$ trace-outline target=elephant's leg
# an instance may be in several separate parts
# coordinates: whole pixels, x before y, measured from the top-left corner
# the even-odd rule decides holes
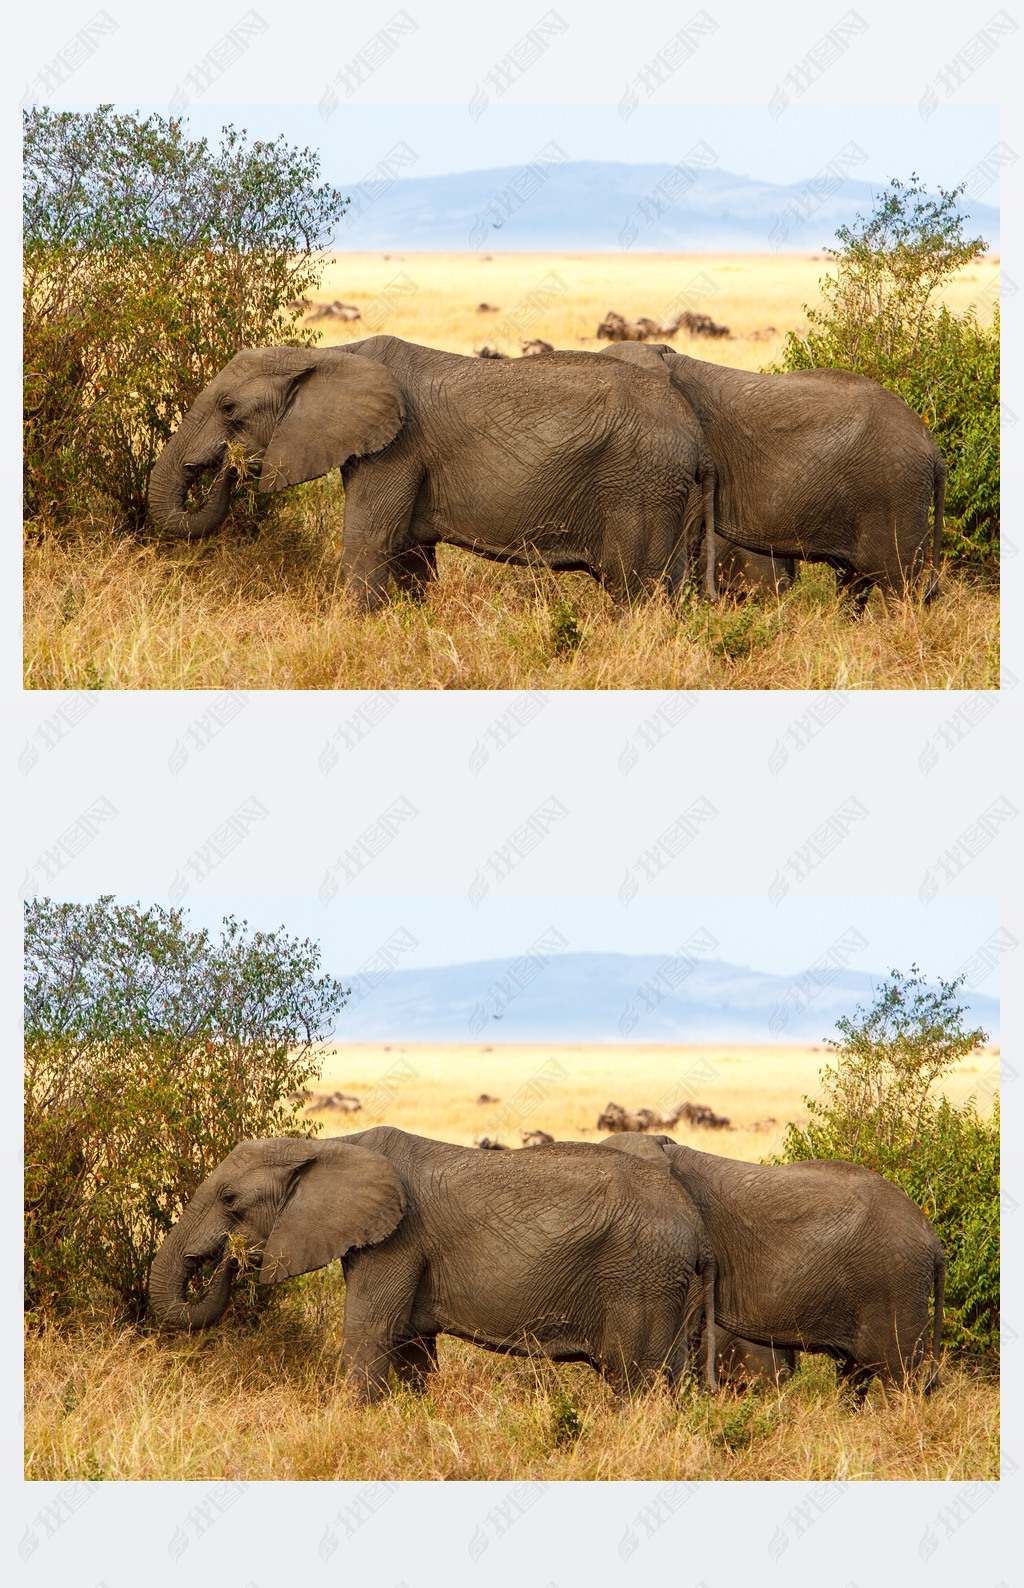
[[[437,1368],[437,1354],[436,1335],[414,1337],[395,1348],[392,1357],[398,1378],[416,1392],[423,1392],[428,1376]]]
[[[436,578],[436,549],[434,545],[422,545],[396,555],[391,561],[391,575],[398,590],[414,601],[424,600],[427,584]]]
[[[838,1385],[842,1391],[849,1394],[856,1409],[863,1407],[870,1384],[875,1375],[875,1369],[858,1362],[852,1358],[845,1358],[838,1367],[837,1372]]]
[[[356,1404],[372,1404],[387,1396],[389,1373],[395,1352],[378,1332],[350,1331],[346,1323],[344,1343],[347,1390]]]
[[[651,597],[661,585],[673,598],[682,587],[689,572],[685,533],[677,518],[670,522],[645,516],[639,509],[629,508],[608,514],[598,564],[598,575],[601,583],[619,606],[632,607]]]
[[[409,576],[411,569],[421,578],[428,565],[420,554],[416,562],[404,561],[420,549],[408,547],[408,533],[423,475],[407,465],[377,463],[371,459],[357,466],[353,474],[345,480],[346,490],[342,561],[346,584],[346,598],[359,612],[375,611],[387,602],[392,578]]]
[[[849,565],[837,571],[836,591],[840,597],[848,596],[852,604],[853,615],[858,618],[863,616],[872,590],[876,582],[874,575],[860,573],[853,567]]]

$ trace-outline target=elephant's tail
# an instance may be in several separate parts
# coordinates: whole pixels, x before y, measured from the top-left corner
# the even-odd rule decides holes
[[[943,1316],[946,1267],[946,1258],[941,1250],[936,1254],[933,1285],[934,1291],[934,1311],[932,1335],[932,1358],[925,1386],[925,1394],[929,1393],[937,1386],[939,1378],[939,1364]]]
[[[705,1251],[701,1271],[703,1290],[704,1327],[707,1347],[706,1354],[706,1374],[708,1387],[711,1392],[716,1392],[718,1388],[716,1366],[717,1346],[716,1342],[715,1303],[716,1261],[712,1250],[708,1247]]]
[[[942,551],[946,465],[940,453],[935,462],[933,485],[933,516],[932,539],[929,558],[931,570],[927,588],[925,594],[925,600],[931,600],[937,591],[942,557]]]
[[[706,588],[708,600],[717,601],[717,590],[715,573],[716,561],[714,499],[716,486],[716,470],[710,455],[705,455],[702,464],[700,477],[703,499],[703,520],[706,562]]]

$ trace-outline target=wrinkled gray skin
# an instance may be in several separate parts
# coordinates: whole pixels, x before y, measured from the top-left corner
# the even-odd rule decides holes
[[[761,1346],[829,1354],[839,1365],[839,1375],[862,1399],[874,1375],[899,1384],[907,1382],[924,1360],[930,1301],[934,1295],[932,1351],[925,1388],[932,1389],[938,1380],[945,1265],[943,1249],[929,1220],[902,1190],[866,1168],[835,1159],[769,1167],[707,1154],[676,1144],[668,1136],[611,1136],[599,1148],[668,1159],[674,1179],[686,1189],[701,1216],[716,1259],[716,1319],[720,1327]]]
[[[755,592],[779,594],[791,586],[796,576],[796,558],[778,558],[747,551],[716,532],[716,579],[719,593],[741,598]]]
[[[717,1373],[721,1383],[740,1390],[750,1385],[778,1385],[795,1372],[797,1354],[794,1350],[764,1346],[745,1340],[725,1329],[717,1328]],[[700,1362],[706,1366],[707,1343],[702,1340]]]
[[[946,465],[924,421],[899,397],[868,378],[841,370],[809,370],[776,375],[756,374],[691,358],[663,344],[617,343],[596,356],[628,361],[644,368],[665,367],[701,425],[716,471],[715,517],[718,532],[751,552],[824,563],[840,571],[840,589],[850,589],[862,606],[875,583],[903,595],[924,568],[930,504],[935,507],[926,600],[936,592],[940,560]]]
[[[343,557],[347,593],[361,610],[375,609],[387,600],[390,584],[418,599],[434,574],[437,543],[455,544],[494,560],[589,572],[622,603],[643,597],[662,582],[673,594],[696,565],[703,534],[705,581],[714,593],[713,469],[694,417],[657,360],[652,372],[609,363],[595,380],[593,354],[557,352],[516,360],[479,360],[379,336],[339,349],[266,348],[238,353],[196,400],[154,465],[148,495],[153,518],[166,534],[192,540],[215,532],[227,514],[234,475],[226,464],[228,443],[258,469],[261,490],[276,491],[341,467],[346,492]],[[208,470],[219,470],[210,503],[196,515],[185,512],[187,490]]]
[[[522,1355],[536,1349],[557,1361],[588,1361],[622,1394],[649,1388],[662,1372],[673,1383],[684,1369],[701,1328],[713,1330],[714,1260],[691,1201],[671,1177],[666,1163],[614,1159],[591,1144],[553,1144],[520,1152],[486,1153],[378,1127],[340,1139],[255,1141],[239,1144],[199,1188],[156,1254],[149,1295],[156,1316],[171,1327],[199,1329],[217,1321],[227,1306],[235,1266],[226,1244],[230,1232],[261,1262],[259,1281],[273,1284],[341,1257],[346,1281],[344,1344],[349,1383],[358,1400],[372,1402],[386,1393],[390,1369],[417,1388],[436,1364],[436,1336],[445,1332],[492,1350]],[[187,1286],[204,1262],[219,1262],[207,1298],[190,1303]]]

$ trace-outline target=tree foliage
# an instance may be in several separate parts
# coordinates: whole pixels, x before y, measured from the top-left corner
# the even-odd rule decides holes
[[[277,933],[249,932],[246,923],[226,918],[219,942],[207,930],[191,930],[182,911],[116,905],[104,896],[89,905],[33,899],[25,910],[26,1174],[26,1289],[28,1306],[43,1313],[66,1310],[99,1282],[136,1318],[144,1312],[149,1269],[156,1247],[196,1188],[240,1139],[310,1133],[287,1098],[317,1071],[311,1044],[327,1034],[346,997],[338,982],[320,973],[318,946]]]
[[[36,107],[24,113],[24,281],[26,506],[29,517],[46,522],[65,520],[98,494],[114,504],[122,522],[136,528],[144,521],[146,485],[155,455],[198,393],[240,348],[275,343],[309,344],[318,337],[297,327],[301,314],[287,306],[319,283],[320,265],[314,252],[326,245],[348,201],[320,179],[318,155],[277,142],[247,141],[246,132],[225,126],[219,148],[187,136],[182,119],[118,114],[108,104],[85,114]]]
[[[986,1039],[983,1029],[966,1029],[958,994],[962,979],[930,986],[914,965],[906,975],[892,970],[871,1007],[837,1021],[840,1040],[828,1039],[836,1060],[821,1071],[821,1094],[806,1101],[808,1124],[788,1126],[780,1162],[837,1157],[865,1165],[902,1187],[932,1220],[947,1254],[944,1336],[949,1348],[978,1356],[996,1348],[999,1320],[999,1101],[992,1118],[983,1118],[973,1097],[955,1106],[938,1089],[942,1080]]]
[[[931,196],[915,174],[907,184],[893,179],[869,216],[837,230],[838,247],[824,250],[832,262],[831,273],[821,280],[821,304],[804,308],[810,326],[805,335],[789,332],[778,369],[843,368],[869,376],[902,396],[927,422],[947,461],[945,550],[959,562],[997,563],[999,523],[999,319],[997,307],[992,328],[981,325],[973,308],[958,316],[936,301],[936,295],[961,269],[987,251],[984,238],[964,236],[965,220],[958,208],[963,186]]]

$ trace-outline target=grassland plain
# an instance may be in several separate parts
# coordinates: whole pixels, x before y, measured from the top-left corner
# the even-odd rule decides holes
[[[268,1309],[257,1314],[236,1300],[221,1326],[195,1338],[124,1329],[100,1314],[27,1338],[26,1475],[36,1480],[501,1479],[978,1480],[999,1477],[998,1382],[947,1361],[940,1387],[930,1399],[874,1385],[860,1414],[837,1394],[832,1365],[810,1357],[783,1387],[710,1397],[698,1385],[621,1406],[587,1367],[497,1356],[442,1336],[439,1370],[424,1398],[401,1392],[377,1408],[356,1409],[345,1400],[341,1333],[344,1293],[340,1264],[281,1286]],[[813,1091],[826,1051],[815,1047],[381,1044],[325,1045],[319,1091],[343,1090],[364,1096],[373,1114],[318,1113],[327,1134],[344,1134],[380,1122],[466,1144],[495,1127],[513,1144],[520,1128],[542,1128],[561,1138],[597,1140],[596,1114],[612,1098],[628,1107],[655,1106],[686,1089],[732,1119],[731,1131],[672,1131],[682,1143],[740,1158],[761,1158],[778,1145],[784,1120],[802,1118],[802,1097]],[[946,1089],[954,1099],[989,1087],[999,1049],[988,1047],[958,1067]],[[516,1102],[518,1090],[539,1079],[540,1098]],[[483,1092],[499,1102],[479,1104]]]
[[[751,689],[998,688],[998,593],[991,582],[947,572],[941,599],[928,608],[874,594],[863,622],[852,622],[826,569],[806,567],[794,588],[781,596],[671,608],[659,601],[623,616],[588,576],[498,566],[453,548],[440,548],[438,581],[425,606],[400,603],[372,618],[352,617],[340,599],[343,496],[337,476],[286,493],[279,516],[256,536],[238,520],[212,540],[189,547],[116,535],[102,513],[61,534],[30,533],[26,547],[25,686],[46,689],[86,688]],[[827,263],[822,256],[354,254],[330,257],[314,306],[340,299],[361,309],[361,322],[321,322],[324,345],[343,344],[375,329],[465,354],[505,336],[508,351],[517,353],[519,330],[562,347],[597,350],[596,326],[607,310],[658,318],[689,292],[697,309],[731,328],[729,339],[675,337],[680,351],[754,370],[773,359],[787,330],[799,330]],[[984,320],[998,276],[998,260],[983,260],[954,279],[945,296],[956,311],[978,301]]]

